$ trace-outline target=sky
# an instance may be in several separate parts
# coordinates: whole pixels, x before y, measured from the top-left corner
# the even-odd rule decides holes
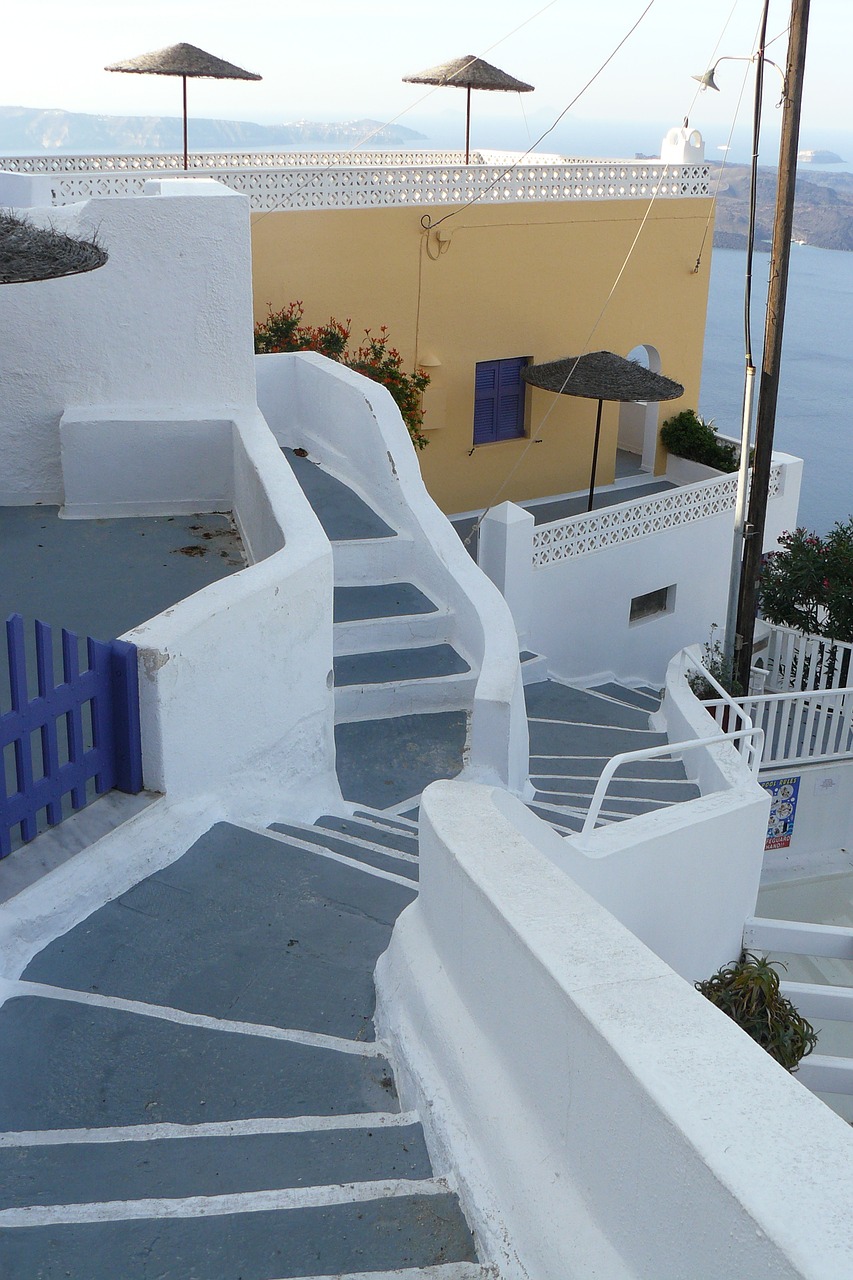
[[[275,123],[297,120],[393,119],[427,134],[433,145],[462,145],[463,91],[402,84],[402,76],[465,54],[481,55],[536,88],[526,95],[475,94],[472,143],[484,146],[525,146],[557,118],[642,15],[650,0],[511,0],[432,0],[428,7],[399,0],[254,0],[247,5],[221,0],[14,0],[5,13],[0,103],[114,115],[178,115],[180,108],[180,82],[169,77],[110,74],[104,65],[184,40],[263,76],[262,82],[194,81],[189,88],[190,115]],[[716,74],[722,93],[698,93],[691,77],[722,55],[741,57],[752,53],[761,7],[760,0],[654,0],[639,26],[541,149],[570,150],[573,141],[598,135],[624,139],[623,155],[650,150],[662,127],[680,123],[685,114],[706,137],[709,154],[726,143],[750,64],[725,61]],[[853,24],[852,0],[820,0],[812,6],[801,137],[802,146],[829,146],[846,125],[838,110],[848,93],[841,51],[850,47]],[[768,56],[784,64],[790,0],[771,0]],[[772,153],[778,93],[775,72],[767,70],[765,147]],[[751,89],[747,88],[740,108],[741,134],[746,137]]]

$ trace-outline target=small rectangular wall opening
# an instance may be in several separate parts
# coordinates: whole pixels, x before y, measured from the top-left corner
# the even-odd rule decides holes
[[[629,619],[630,624],[641,622],[672,612],[674,608],[676,586],[673,584],[632,598],[630,606]]]

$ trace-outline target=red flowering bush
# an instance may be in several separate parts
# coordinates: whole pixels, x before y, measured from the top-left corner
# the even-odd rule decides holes
[[[764,617],[772,622],[812,634],[824,635],[838,641],[853,642],[853,517],[844,522],[837,522],[825,539],[801,527],[780,537],[781,550],[765,557],[759,585],[759,603]]]
[[[423,449],[429,441],[422,429],[423,421],[422,395],[429,383],[429,376],[422,368],[410,373],[405,370],[400,352],[388,345],[388,329],[383,325],[376,337],[366,330],[364,343],[354,352],[349,349],[351,323],[349,319],[343,324],[333,318],[316,328],[302,324],[303,304],[297,300],[276,313],[271,309],[266,319],[255,325],[255,353],[316,351],[386,386],[399,408],[413,442],[418,449]]]

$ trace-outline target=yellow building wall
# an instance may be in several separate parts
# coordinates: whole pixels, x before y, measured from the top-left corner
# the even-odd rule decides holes
[[[385,323],[408,368],[421,362],[433,379],[424,399],[428,447],[419,455],[425,482],[440,507],[447,513],[473,510],[508,499],[521,500],[586,489],[588,485],[597,402],[527,388],[527,437],[473,447],[474,368],[479,361],[528,355],[536,363],[604,348],[624,356],[641,343],[658,349],[662,373],[685,385],[684,398],[661,405],[660,420],[698,403],[710,259],[708,250],[698,273],[693,272],[711,212],[708,197],[656,200],[626,267],[622,269],[649,205],[645,200],[478,205],[459,211],[432,230],[423,229],[424,209],[392,208],[282,211],[252,216],[254,295],[257,320],[297,299],[304,304],[306,323],[317,324],[332,316],[352,321],[352,341]],[[620,406],[605,403],[596,483],[608,484],[613,478]],[[664,466],[665,453],[659,446],[657,470]],[[443,211],[432,209],[428,215],[437,223]]]

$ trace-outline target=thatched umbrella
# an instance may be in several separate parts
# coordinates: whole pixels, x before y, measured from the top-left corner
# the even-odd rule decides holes
[[[4,209],[0,213],[0,284],[42,281],[95,270],[107,262],[108,254],[97,243],[76,239],[52,228],[38,227]]]
[[[571,357],[522,368],[522,378],[530,384],[555,393],[599,400],[598,404],[587,510],[592,511],[603,401],[607,400],[625,402],[636,401],[659,402],[677,398],[685,393],[682,385],[662,375],[653,372],[636,362],[607,351],[600,351],[576,357]]]
[[[183,84],[183,146],[184,170],[188,170],[187,115],[187,78],[237,79],[258,81],[263,78],[218,58],[188,43],[180,43],[175,45],[105,67],[107,71],[118,72],[180,76]]]
[[[534,86],[518,80],[496,67],[473,55],[467,55],[415,74],[403,77],[404,82],[442,86],[447,85],[465,88],[467,92],[465,162],[469,163],[470,147],[471,89],[511,92],[526,92],[533,91]]]

